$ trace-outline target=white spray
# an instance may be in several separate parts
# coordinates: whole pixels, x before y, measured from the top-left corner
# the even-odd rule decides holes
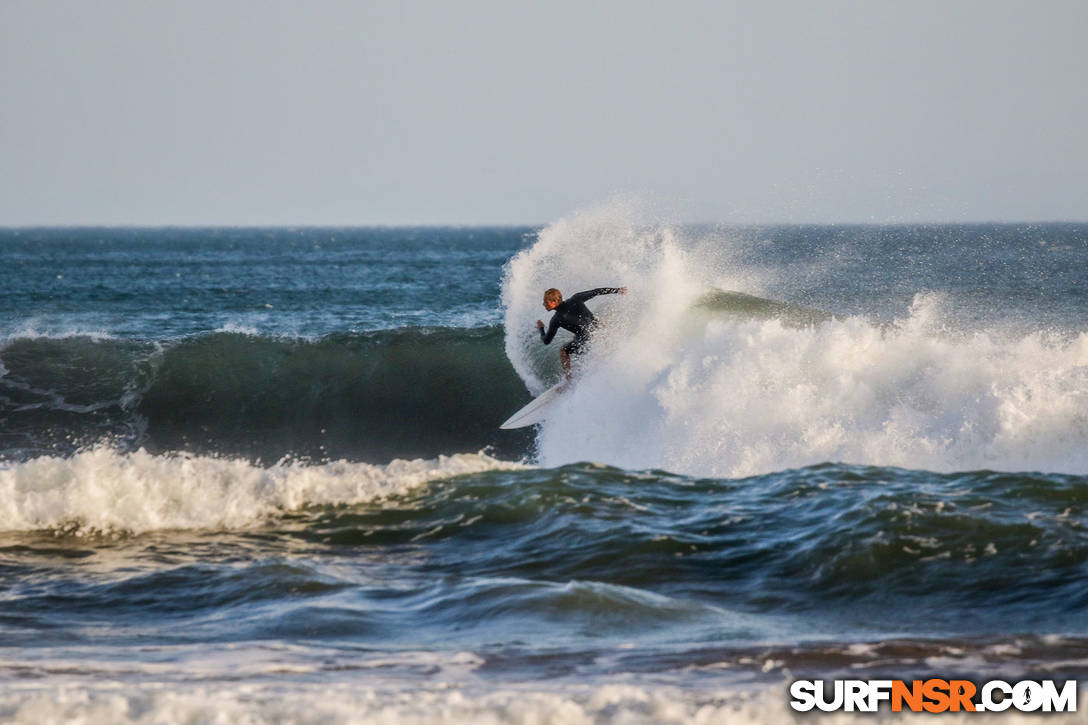
[[[596,286],[629,286],[626,297],[597,298],[589,304],[603,324],[571,394],[564,396],[538,434],[538,459],[547,467],[577,461],[595,461],[632,469],[659,468],[692,475],[741,476],[830,461],[940,470],[993,469],[1088,473],[1088,333],[1058,335],[1041,332],[1011,339],[990,329],[957,336],[943,331],[940,297],[922,294],[895,324],[883,327],[863,318],[832,319],[808,326],[789,325],[780,319],[745,319],[700,309],[696,301],[715,288],[762,293],[758,277],[729,266],[725,240],[686,239],[682,229],[648,223],[626,199],[558,222],[541,231],[537,243],[510,261],[503,287],[508,356],[532,392],[539,392],[558,377],[556,344],[541,346],[533,322],[546,314],[541,306],[542,290],[555,285],[567,294]]]

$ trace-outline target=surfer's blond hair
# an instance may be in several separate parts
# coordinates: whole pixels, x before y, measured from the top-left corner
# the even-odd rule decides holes
[[[544,292],[544,302],[555,302],[557,303],[562,301],[562,294],[558,288],[550,288]]]

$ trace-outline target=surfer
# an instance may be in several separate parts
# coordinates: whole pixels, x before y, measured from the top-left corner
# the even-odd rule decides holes
[[[560,352],[560,359],[567,380],[571,379],[571,356],[583,353],[595,324],[595,317],[585,305],[585,301],[602,294],[626,294],[627,287],[619,288],[598,288],[577,293],[565,301],[559,289],[551,288],[544,293],[544,308],[554,312],[546,333],[544,323],[538,319],[536,323],[543,344],[550,344],[560,326],[574,334],[574,339],[562,346]]]

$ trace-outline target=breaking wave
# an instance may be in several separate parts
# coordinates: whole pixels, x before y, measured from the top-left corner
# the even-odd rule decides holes
[[[540,345],[533,326],[543,289],[554,286],[569,293],[598,286],[629,286],[627,296],[601,297],[589,303],[604,323],[570,394],[562,397],[538,433],[539,461],[548,467],[587,459],[633,469],[659,468],[692,475],[743,476],[830,461],[945,471],[984,469],[1088,472],[1088,332],[1073,330],[1012,333],[995,326],[953,330],[944,324],[942,296],[919,290],[912,306],[889,324],[857,315],[843,317],[766,299],[758,275],[731,265],[727,238],[685,239],[683,229],[645,222],[624,202],[563,219],[540,232],[537,242],[508,263],[503,290],[507,356],[530,390],[541,391],[557,377],[556,350]]]

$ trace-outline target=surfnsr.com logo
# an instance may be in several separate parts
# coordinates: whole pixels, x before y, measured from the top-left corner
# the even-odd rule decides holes
[[[824,711],[875,712],[886,702],[893,712],[907,711],[932,713],[951,712],[1001,712],[1011,708],[1023,712],[1075,712],[1077,708],[1077,680],[1067,680],[1060,687],[1052,680],[1035,681],[1027,680],[1014,683],[994,679],[979,686],[968,680],[927,679],[907,682],[902,680],[834,680],[831,688],[822,680],[797,680],[789,687],[790,705],[795,711],[806,712],[815,708]]]

